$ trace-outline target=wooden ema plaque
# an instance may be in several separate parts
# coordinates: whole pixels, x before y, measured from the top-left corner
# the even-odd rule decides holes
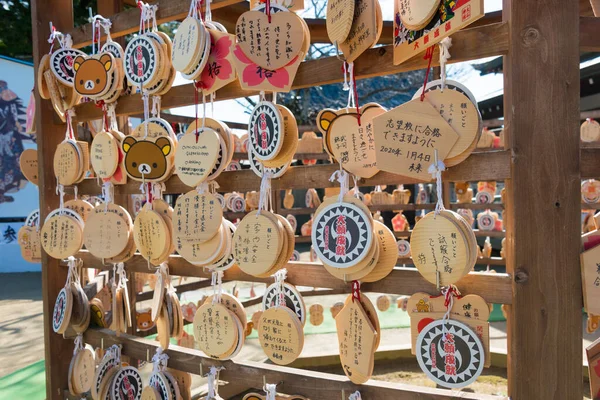
[[[98,177],[105,179],[112,177],[118,167],[119,161],[119,145],[117,139],[111,134],[105,131],[97,133],[94,138],[91,146],[90,155],[91,164]]]
[[[40,235],[43,249],[52,257],[58,259],[63,259],[75,255],[81,248],[83,244],[83,232],[81,224],[78,220],[71,216],[66,215],[55,215],[47,219],[42,227]]]
[[[464,233],[458,223],[441,214],[437,216],[432,211],[415,224],[410,241],[411,250],[414,262],[421,275],[431,283],[436,284],[439,275],[439,286],[444,286],[455,283],[469,272],[472,267],[470,257],[470,247]]]
[[[24,226],[19,229],[17,236],[18,240],[21,250],[21,256],[27,261],[36,263],[41,261],[41,250],[42,250],[40,238],[40,233],[37,226]]]
[[[399,0],[400,10],[400,19],[405,27],[411,30],[419,30],[426,26],[432,19],[440,5],[440,0]]]
[[[83,349],[76,354],[73,359],[70,367],[71,372],[70,377],[71,385],[75,395],[80,395],[90,390],[93,382],[95,370],[94,354],[88,349]]]
[[[331,43],[338,43],[338,45],[346,41],[353,24],[352,24],[355,12],[355,0],[332,0],[327,2],[327,6],[326,25],[327,33]]]
[[[324,132],[324,139],[328,149],[332,156],[341,163],[343,168],[353,174],[363,178],[369,178],[379,172],[376,161],[376,148],[373,123],[373,119],[387,111],[376,103],[369,103],[360,108],[360,126],[358,122],[358,115],[354,112],[347,112],[345,108],[337,111],[329,109],[322,110],[317,117],[317,122]]]
[[[151,209],[151,205],[147,203],[138,214],[135,219],[133,232],[135,244],[142,256],[148,260],[151,260],[161,256],[169,249],[170,244],[168,228],[162,217],[156,212]]]
[[[286,365],[296,360],[302,352],[304,341],[303,329],[300,321],[292,310],[284,306],[268,308],[260,316],[258,327],[258,334],[260,343],[263,350],[272,362],[279,365]]]
[[[201,22],[192,17],[187,17],[182,22],[178,28],[174,37],[172,53],[171,54],[173,67],[178,71],[186,73],[193,68],[201,45]]]
[[[587,347],[586,351],[587,355],[589,372],[590,390],[591,396],[594,400],[600,398],[600,339],[596,339],[591,345]]]
[[[377,19],[377,14],[378,0],[357,0],[355,5],[352,25],[348,35],[345,41],[339,43],[339,47],[346,59],[348,63],[355,61],[359,56],[376,43],[379,31],[378,24],[382,24],[382,21]]]
[[[236,34],[238,43],[246,56],[260,67],[270,70],[274,70],[284,67],[293,60],[301,51],[304,38],[304,29],[299,16],[292,12],[283,12],[272,13],[270,23],[266,14],[260,11],[247,11],[240,16],[236,25]]]
[[[251,275],[261,275],[269,272],[278,260],[283,240],[279,221],[270,213],[266,211],[261,211],[260,216],[255,210],[246,216],[240,223],[237,228],[233,238],[233,254],[241,270]]]
[[[195,187],[207,179],[214,167],[218,157],[221,145],[221,139],[215,130],[206,127],[202,129],[201,124],[197,131],[195,130],[182,136],[178,143],[178,148],[175,157],[175,167],[177,174],[182,182],[188,186]]]
[[[379,239],[379,254],[377,262],[374,269],[369,274],[362,278],[361,282],[375,282],[381,280],[391,273],[396,264],[398,253],[395,236],[389,228],[379,221],[374,221],[374,233]]]
[[[222,224],[223,211],[218,201],[215,196],[209,193],[199,194],[195,189],[183,195],[177,199],[174,211],[173,224],[173,234],[179,240],[193,242],[203,242],[209,240],[217,234]]]
[[[38,175],[38,157],[37,150],[33,149],[25,149],[21,154],[19,158],[19,163],[20,169],[23,175],[28,181],[37,186],[39,178]]]
[[[238,340],[238,330],[234,321],[237,317],[222,304],[205,303],[198,309],[194,318],[194,336],[200,350],[212,358],[219,359],[224,358],[232,352]]]
[[[423,102],[418,99],[412,100],[384,114],[377,117],[373,120],[375,134],[377,167],[381,170],[424,181],[429,181],[433,178],[427,169],[435,162],[435,149],[438,154],[438,161],[444,161],[457,141],[459,136],[433,106],[429,103],[426,96]]]
[[[580,128],[580,135],[581,141],[586,142],[596,142],[600,140],[600,124],[596,121],[592,119],[588,119],[583,122]]]
[[[437,44],[447,37],[461,29],[471,24],[484,16],[484,7],[483,0],[463,0],[455,2],[451,2],[444,0],[429,23],[423,28],[417,31],[412,31],[403,24],[401,16],[401,3],[409,1],[416,3],[421,0],[400,0],[394,2],[394,64],[398,65],[420,53],[425,52],[428,47]],[[423,3],[427,3],[432,0],[423,0]]]
[[[596,245],[597,246],[585,251],[581,255],[581,266],[582,282],[584,303],[584,307],[588,315],[599,316],[600,314],[600,246]]]
[[[374,362],[374,353],[376,348],[377,334],[359,301],[349,300],[345,304],[339,313],[335,316],[337,333],[342,367],[347,377],[355,384],[362,384],[369,380],[373,372]]]
[[[131,224],[130,222],[131,218],[122,207],[113,204],[110,208],[100,204],[90,215],[84,229],[84,244],[91,254],[99,258],[108,258],[115,257],[122,253],[126,248],[129,242]]]
[[[215,92],[236,79],[236,70],[233,63],[235,46],[236,46],[235,36],[230,34],[213,29],[206,29],[210,35],[211,47],[206,66],[202,71],[199,79],[196,84],[203,94],[210,94]]]

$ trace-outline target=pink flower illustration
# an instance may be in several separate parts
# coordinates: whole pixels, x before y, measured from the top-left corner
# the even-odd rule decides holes
[[[286,68],[296,62],[297,56],[285,66],[275,70],[268,70],[261,67],[254,63],[244,54],[239,45],[236,45],[234,55],[238,60],[247,65],[242,72],[242,78],[244,82],[251,86],[257,86],[262,83],[265,79],[275,87],[282,88],[289,84],[290,76]]]
[[[227,59],[232,41],[231,37],[228,34],[223,36],[214,43],[214,36],[211,34],[211,49],[208,61],[202,72],[197,86],[208,90],[212,88],[218,78],[222,80],[226,80],[230,78],[233,73],[233,68],[231,64]]]

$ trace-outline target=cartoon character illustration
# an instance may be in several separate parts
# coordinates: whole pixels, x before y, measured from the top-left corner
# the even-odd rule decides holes
[[[146,310],[137,311],[136,314],[137,328],[141,331],[146,331],[152,329],[155,325],[152,319],[151,312],[150,308]]]
[[[112,55],[108,53],[102,53],[99,58],[78,56],[75,58],[73,66],[75,73],[74,80],[76,92],[84,96],[91,96],[98,95],[105,92],[110,82],[109,78],[114,65],[114,60]]]
[[[171,166],[167,158],[173,147],[171,140],[166,137],[158,137],[155,142],[148,140],[138,140],[132,136],[127,136],[123,141],[122,148],[125,153],[125,157],[124,161],[126,173],[133,179],[151,181],[155,181],[165,177],[168,173]]]

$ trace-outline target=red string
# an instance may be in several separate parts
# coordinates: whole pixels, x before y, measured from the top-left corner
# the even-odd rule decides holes
[[[425,89],[427,84],[432,61],[433,57],[434,47],[432,46],[427,49],[426,54],[424,58],[425,60],[429,59],[428,65],[423,86],[423,90],[420,97],[420,101],[424,101],[425,95]]]
[[[199,0],[201,1],[197,2],[197,12],[201,20],[204,21],[204,18],[202,14],[202,5],[204,0]]]
[[[354,94],[355,104],[356,108],[358,125],[361,126],[361,115],[359,105],[358,97],[358,93],[356,84],[356,80],[354,70],[354,68],[352,68],[352,72],[351,77],[354,90]]]
[[[138,1],[137,4],[137,8],[141,10],[142,10],[143,6],[143,2],[142,1]]]
[[[356,280],[352,281],[352,301],[354,302],[355,299],[359,301],[360,302],[361,301],[360,282]]]
[[[148,201],[151,205],[153,202],[152,190],[152,185],[151,183],[147,183],[147,189],[148,197],[147,195]]]
[[[268,22],[271,23],[271,17],[270,4],[270,0],[266,0],[266,6],[265,11],[268,18]]]
[[[452,295],[453,296],[457,296],[458,294],[458,292],[455,286],[451,286],[446,293],[445,296],[445,298],[444,305],[447,309],[449,305],[451,300]]]

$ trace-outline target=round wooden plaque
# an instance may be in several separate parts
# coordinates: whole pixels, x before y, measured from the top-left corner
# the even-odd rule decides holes
[[[183,135],[179,141],[177,151],[175,155],[175,168],[178,175],[182,182],[188,186],[195,187],[204,181],[212,171],[217,161],[221,145],[219,135],[212,129],[199,127],[197,136],[195,131]]]
[[[351,29],[354,16],[355,0],[334,0],[327,2],[326,27],[328,36],[331,42],[335,44],[337,42],[338,45],[345,41]]]
[[[596,121],[592,119],[588,119],[583,122],[580,128],[580,137],[583,142],[596,142],[600,140],[600,124]]]
[[[135,220],[133,233],[136,246],[144,258],[151,259],[161,256],[170,248],[169,234],[167,226],[160,214],[150,209],[148,204],[140,211]]]
[[[200,22],[196,19],[192,17],[187,17],[182,22],[178,28],[173,40],[172,63],[176,70],[182,72],[186,73],[195,65],[193,65],[199,51],[201,42],[200,31]]]
[[[469,252],[468,245],[463,232],[457,221],[453,221],[440,214],[436,217],[434,212],[431,212],[416,223],[410,239],[411,251],[415,265],[423,277],[433,284],[437,283],[437,275],[439,271],[439,285],[444,286],[455,283],[464,276],[469,258]]]
[[[91,254],[98,258],[109,258],[117,256],[124,251],[128,244],[129,239],[130,227],[118,214],[111,212],[105,212],[100,210],[104,207],[100,204],[100,209],[92,213],[89,217],[84,229],[84,244]]]
[[[54,310],[53,311],[52,324],[54,332],[59,333],[64,333],[69,325],[70,320],[73,301],[72,297],[72,293],[70,288],[63,288],[59,293],[55,302]]]
[[[194,336],[200,350],[212,358],[218,359],[222,358],[225,354],[230,353],[237,343],[238,337],[238,330],[234,320],[238,318],[222,304],[205,303],[198,309],[194,318]]]
[[[274,159],[278,154],[283,144],[284,138],[284,128],[282,115],[277,106],[270,102],[261,102],[256,105],[251,115],[248,130],[250,147],[257,159],[265,161]]]
[[[105,131],[97,133],[92,142],[90,153],[90,158],[92,166],[98,177],[105,179],[112,177],[116,170],[119,164],[119,155],[120,155],[118,142],[113,135]]]
[[[280,224],[272,214],[266,211],[262,211],[260,215],[253,211],[244,217],[238,226],[233,238],[233,253],[237,263],[241,270],[251,275],[260,275],[270,271],[275,264],[279,256],[283,239]]]
[[[396,241],[394,234],[386,225],[378,221],[374,221],[374,232],[379,240],[379,256],[375,267],[371,273],[361,279],[364,282],[375,282],[384,278],[391,273],[396,264],[398,256],[398,253]]]
[[[176,240],[187,241],[191,243],[202,243],[214,237],[218,232],[222,224],[223,212],[219,202],[214,195],[209,193],[199,194],[195,189],[178,198],[174,210],[173,226],[174,230],[173,235]]]
[[[54,155],[53,165],[54,169],[54,173],[58,180],[58,183],[66,186],[74,184],[80,175],[81,169],[81,157],[74,141],[64,141],[58,145]]]
[[[296,360],[301,353],[304,345],[304,336],[302,326],[295,313],[287,307],[273,307],[263,312],[260,317],[258,328],[260,343],[265,353],[273,363],[280,365],[286,365]]]
[[[415,31],[424,28],[432,19],[440,5],[440,0],[408,0],[400,2],[400,19],[406,28]]]
[[[246,311],[242,303],[235,297],[227,293],[221,293],[221,304],[225,306],[229,310],[238,318],[243,325],[245,331],[247,320]],[[214,295],[210,295],[205,301],[206,303],[211,304],[214,297]]]
[[[72,382],[73,388],[78,394],[84,393],[90,390],[94,380],[95,366],[94,355],[92,351],[88,349],[80,350],[75,357],[73,368]]]
[[[304,326],[306,319],[306,307],[301,295],[294,285],[284,282],[283,287],[283,292],[285,300],[285,306],[294,312]],[[277,302],[278,284],[274,283],[267,288],[263,297],[262,305],[264,310],[275,307]]]
[[[82,225],[73,217],[66,215],[56,215],[46,220],[41,230],[41,236],[42,246],[47,253],[52,257],[58,259],[63,259],[74,255],[81,249],[83,242],[83,232]]]

